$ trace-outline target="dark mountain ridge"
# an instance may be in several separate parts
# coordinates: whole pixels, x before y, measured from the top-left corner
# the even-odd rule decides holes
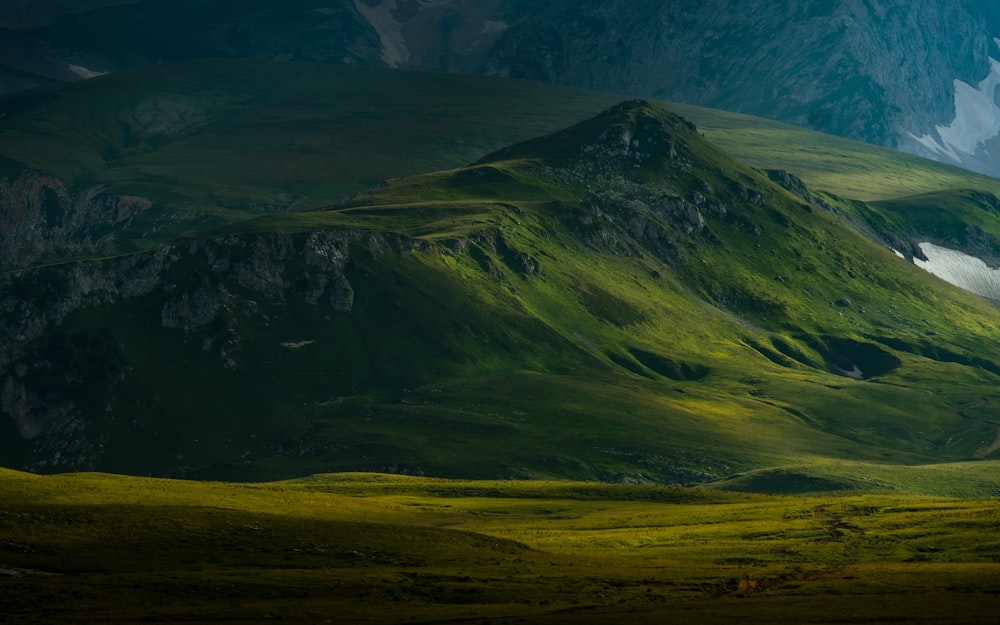
[[[64,15],[49,25],[6,32],[0,65],[7,67],[5,86],[10,92],[47,79],[68,80],[151,63],[205,57],[241,57],[360,64],[514,77],[680,101],[764,116],[847,137],[905,150],[993,174],[999,171],[986,146],[979,150],[975,141],[956,153],[938,132],[961,115],[960,83],[974,89],[991,73],[990,57],[1000,57],[992,38],[1000,34],[998,10],[983,2],[942,3],[936,0],[900,3],[877,0],[843,3],[820,0],[788,0],[778,3],[734,3],[721,0],[693,5],[678,2],[598,3],[525,2],[521,0],[418,2],[401,0],[273,3],[199,3],[147,0]],[[975,139],[988,142],[995,132]],[[927,147],[939,141],[945,148]]]

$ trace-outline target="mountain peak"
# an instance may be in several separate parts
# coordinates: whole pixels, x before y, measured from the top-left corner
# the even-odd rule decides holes
[[[505,160],[528,159],[541,159],[553,164],[569,165],[584,160],[591,161],[596,160],[621,167],[655,167],[677,159],[684,143],[696,133],[696,127],[684,118],[669,112],[657,103],[647,100],[640,99],[623,101],[593,117],[561,131],[504,148],[481,159],[478,164]]]

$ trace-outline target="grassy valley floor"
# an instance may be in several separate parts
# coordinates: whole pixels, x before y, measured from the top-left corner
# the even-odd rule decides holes
[[[0,620],[6,623],[137,623],[141,622],[448,623],[995,623],[1000,609],[1000,501],[898,494],[762,495],[711,490],[563,482],[469,482],[368,474],[343,474],[264,484],[187,482],[92,474],[38,476],[2,470],[0,480]]]

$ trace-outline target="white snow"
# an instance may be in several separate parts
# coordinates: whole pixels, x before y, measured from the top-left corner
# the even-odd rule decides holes
[[[100,72],[94,71],[84,66],[72,64],[69,64],[68,67],[72,72],[84,79],[87,79],[105,75],[108,72]]]
[[[494,34],[503,32],[509,28],[509,26],[506,22],[488,20],[483,22],[482,28],[480,34]]]
[[[927,242],[923,242],[918,245],[927,259],[926,261],[914,258],[913,262],[919,267],[956,286],[990,299],[1000,300],[1000,269],[992,269],[982,260],[959,251],[953,250]]]
[[[387,0],[375,6],[370,6],[361,0],[355,0],[355,6],[358,11],[376,31],[379,36],[382,47],[380,57],[387,66],[395,68],[404,66],[409,62],[411,53],[403,35],[403,26],[392,14],[397,8],[397,0]]]
[[[933,153],[961,163],[962,155],[975,156],[980,148],[988,140],[1000,135],[1000,106],[997,102],[997,93],[1000,86],[1000,61],[990,58],[990,72],[976,87],[956,79],[954,83],[955,118],[948,126],[936,126],[936,134],[910,135]],[[1000,39],[994,39],[995,44],[1000,48]]]

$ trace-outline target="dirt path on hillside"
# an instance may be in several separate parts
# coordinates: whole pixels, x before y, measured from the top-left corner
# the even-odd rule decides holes
[[[814,518],[820,520],[829,532],[831,541],[839,541],[847,532],[856,533],[863,533],[860,528],[846,521],[839,515],[830,513],[827,509],[825,505],[820,505],[813,508],[812,511]]]

